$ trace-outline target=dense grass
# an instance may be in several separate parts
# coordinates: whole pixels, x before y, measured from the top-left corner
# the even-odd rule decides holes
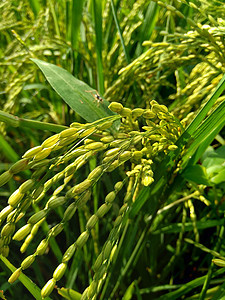
[[[50,299],[222,299],[224,295],[224,173],[225,150],[224,145],[225,102],[224,97],[225,79],[224,75],[225,51],[224,32],[225,18],[222,1],[125,1],[121,0],[63,1],[2,1],[0,5],[0,72],[1,78],[0,89],[0,174],[1,268],[0,288],[7,299],[25,298]],[[17,268],[11,280],[12,286],[6,281]],[[22,226],[24,231],[11,239]],[[2,211],[8,204],[9,212]]]

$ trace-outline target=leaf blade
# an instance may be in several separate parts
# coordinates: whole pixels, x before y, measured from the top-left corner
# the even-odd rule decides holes
[[[69,106],[88,122],[92,122],[102,118],[114,115],[115,114],[108,109],[109,102],[104,99],[103,102],[99,106],[96,100],[95,102],[95,97],[96,91],[88,86],[87,84],[79,80],[72,76],[69,72],[64,69],[57,66],[38,59],[31,59],[41,70],[48,81],[52,87]]]
[[[34,297],[34,298],[38,300],[42,300],[41,294],[41,290],[39,288],[34,282],[32,282],[30,278],[25,275],[26,274],[21,273],[18,279],[20,280],[20,281]],[[5,264],[5,266],[13,272],[17,269],[9,262],[9,260],[1,255],[0,256],[1,261]],[[47,300],[51,300],[51,298],[49,297],[44,298]]]

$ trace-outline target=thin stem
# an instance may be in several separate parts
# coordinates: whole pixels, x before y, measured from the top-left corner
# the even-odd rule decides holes
[[[114,19],[119,35],[123,49],[125,57],[126,60],[128,64],[130,63],[130,59],[128,54],[126,48],[122,34],[118,20],[116,13],[114,4],[113,0],[111,0],[111,3],[112,11]]]

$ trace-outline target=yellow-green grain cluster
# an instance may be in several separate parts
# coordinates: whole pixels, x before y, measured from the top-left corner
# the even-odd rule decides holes
[[[112,102],[109,107],[116,115],[85,124],[74,123],[67,129],[46,139],[42,144],[27,151],[19,162],[15,164],[6,172],[1,175],[0,180],[3,185],[14,176],[12,175],[30,168],[32,173],[31,178],[22,183],[19,187],[8,199],[8,205],[0,213],[0,220],[2,227],[0,241],[0,250],[2,255],[7,256],[9,252],[11,239],[22,242],[20,252],[25,253],[31,242],[35,244],[35,237],[41,226],[48,223],[48,218],[55,209],[62,208],[62,215],[61,220],[48,230],[47,234],[36,247],[35,251],[24,259],[17,270],[13,273],[9,280],[11,282],[15,281],[22,271],[30,267],[38,256],[45,254],[49,246],[49,242],[63,231],[65,226],[74,216],[77,210],[88,208],[87,202],[92,199],[92,189],[105,173],[113,172],[117,167],[125,170],[126,178],[116,183],[113,190],[106,195],[105,202],[101,204],[94,214],[88,216],[85,230],[79,235],[63,255],[62,262],[55,270],[52,277],[42,289],[42,298],[48,296],[52,291],[57,281],[61,279],[67,269],[69,260],[73,257],[76,250],[85,246],[91,236],[94,240],[94,229],[99,220],[103,218],[112,207],[118,192],[126,185],[127,192],[107,241],[99,254],[93,267],[94,275],[92,283],[83,294],[82,299],[86,299],[97,295],[104,280],[109,265],[116,251],[117,244],[119,239],[124,217],[130,205],[135,199],[142,187],[151,185],[154,181],[154,159],[177,149],[176,142],[182,131],[182,126],[168,110],[166,106],[158,104],[155,100],[151,100],[147,109],[138,108],[132,109],[124,107],[121,103]],[[77,171],[84,167],[94,156],[99,164],[80,180],[76,180]],[[25,213],[31,210],[32,205],[36,205],[36,212],[31,213],[28,219]],[[17,226],[21,218],[26,219],[26,224],[21,227]],[[120,120],[120,129],[115,131],[114,122]]]

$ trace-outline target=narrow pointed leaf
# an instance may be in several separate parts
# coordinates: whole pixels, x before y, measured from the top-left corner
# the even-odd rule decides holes
[[[85,83],[79,80],[72,76],[69,72],[64,69],[52,64],[36,59],[31,59],[41,70],[50,84],[53,88],[72,109],[88,122],[92,122],[105,117],[115,114],[109,110],[108,107],[109,103],[105,100],[102,101],[104,102],[98,103],[95,98],[96,91],[90,87]]]
[[[193,120],[186,130],[189,135],[193,134],[196,130],[197,128],[206,116],[209,111],[212,107],[225,88],[225,74],[222,79],[220,81],[216,89],[211,97],[201,110],[199,112],[195,119]]]
[[[64,298],[70,300],[77,300],[81,299],[81,297],[82,295],[76,291],[72,289],[66,288],[60,288],[59,290],[58,288],[58,293]]]
[[[37,300],[42,300],[41,293],[41,291],[39,287],[33,282],[32,282],[30,278],[28,277],[23,273],[21,273],[18,279],[20,280],[20,281],[34,297]],[[5,266],[13,272],[17,269],[9,262],[9,260],[1,255],[0,256],[1,261],[5,264]],[[51,300],[51,298],[50,297],[46,297],[45,300]]]

